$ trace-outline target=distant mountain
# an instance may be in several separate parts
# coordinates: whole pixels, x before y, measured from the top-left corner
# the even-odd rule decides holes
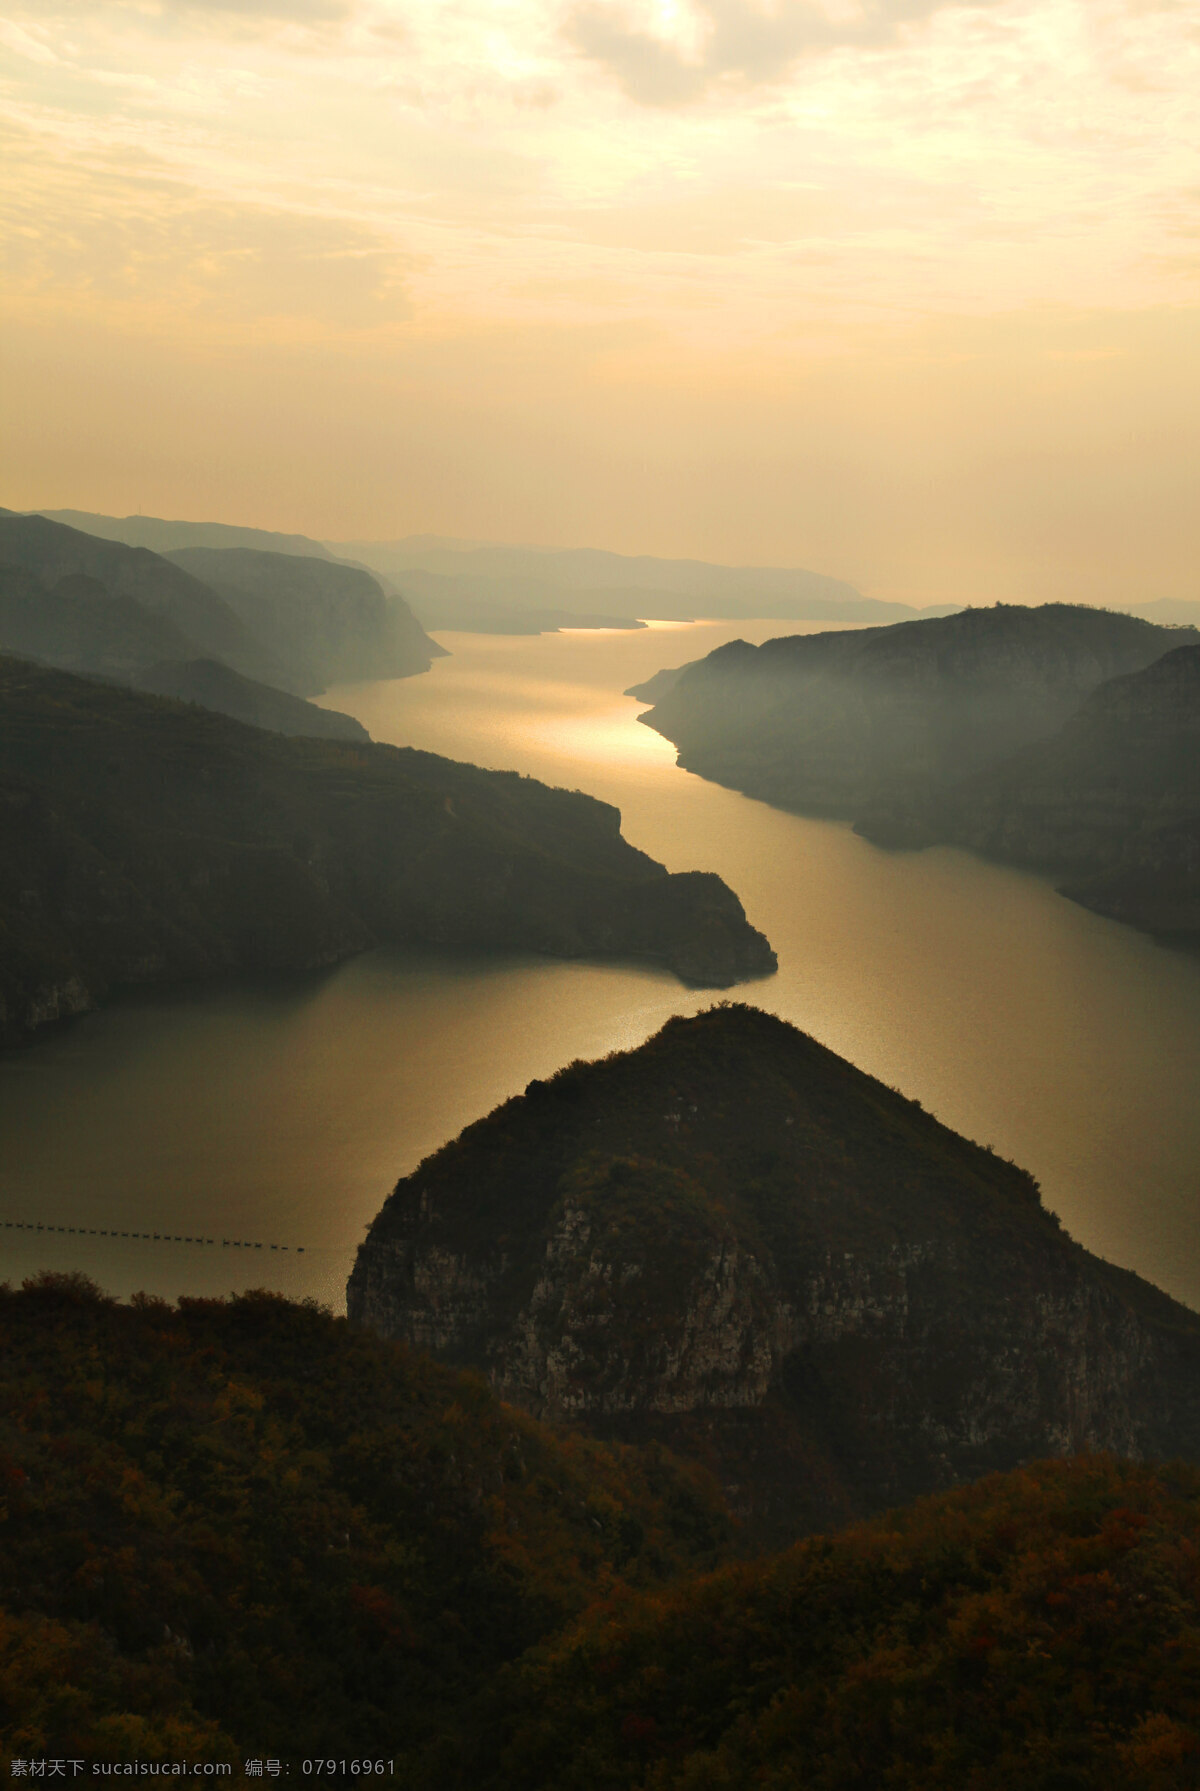
[[[675,742],[685,768],[763,799],[805,812],[853,818],[910,815],[954,784],[1061,726],[1096,686],[1113,676],[1141,669],[1172,648],[1199,636],[1110,611],[1063,605],[997,606],[882,628],[780,638],[756,647],[733,641],[654,687],[655,705],[641,720]]]
[[[428,638],[402,598],[388,598],[370,572],[340,563],[285,553],[235,548],[196,547],[170,551],[166,558],[216,590],[248,627],[268,643],[300,690],[314,695],[334,683],[408,676],[428,670],[433,659],[447,651]]]
[[[588,797],[407,749],[280,737],[198,709],[9,659],[0,665],[0,1039],[16,1043],[44,1022],[91,1007],[115,985],[328,964],[380,941],[418,941],[577,956],[645,957],[702,986],[722,986],[775,969],[774,955],[719,877],[699,872],[672,875],[621,839],[618,811]]]
[[[563,628],[596,628],[641,629],[647,625],[632,612],[629,592],[597,594],[599,600],[614,599],[609,609],[558,608],[559,587],[518,580],[492,581],[455,578],[441,573],[416,570],[403,573],[401,581],[408,601],[419,612],[426,626],[437,630],[516,635],[534,635],[556,632]]]
[[[1174,649],[1143,670],[1101,684],[1060,731],[970,779],[930,810],[867,815],[862,830],[902,844],[947,840],[1004,860],[1050,870],[1065,879],[1064,893],[1091,909],[1166,937],[1200,939],[1200,645]]]
[[[120,518],[68,509],[42,510],[38,514],[94,536],[148,549],[160,554],[192,547],[245,548],[328,560],[334,558],[323,544],[306,536],[220,523],[179,521],[137,515]]]
[[[369,572],[326,560],[246,549],[195,548],[166,555],[95,537],[43,517],[0,512],[0,651],[30,656],[51,665],[160,691],[169,664],[171,693],[257,725],[309,736],[366,739],[359,723],[296,701],[297,692],[320,693],[333,681],[407,675],[426,670],[445,650],[427,638],[401,599],[387,597]]]
[[[221,596],[185,569],[144,548],[106,541],[40,516],[0,515],[0,565],[31,573],[46,589],[57,590],[65,578],[83,578],[94,582],[88,587],[73,585],[69,597],[80,600],[89,595],[132,600],[152,619],[170,624],[175,633],[171,644],[163,640],[153,651],[155,659],[196,655],[219,659],[243,675],[285,688],[292,688],[287,673],[271,649],[258,638]],[[129,627],[133,624],[127,607],[123,613]],[[106,653],[97,647],[97,657],[104,660]]]
[[[112,594],[100,581],[82,573],[68,573],[49,587],[32,571],[24,567],[0,564],[0,651],[31,658],[64,668],[129,682],[165,659],[189,656],[196,651],[194,643],[167,615],[153,613],[132,597]]]
[[[642,1048],[562,1070],[471,1126],[397,1185],[362,1243],[346,1294],[352,1321],[485,1373],[502,1396],[543,1418],[583,1423],[600,1435],[659,1442],[714,1469],[754,1538],[784,1538],[1040,1456],[1095,1450],[1200,1458],[1200,1317],[1068,1240],[1026,1173],[963,1137],[781,1020],[747,1007],[723,1005],[693,1018],[675,1018]]]
[[[1143,603],[1119,607],[1159,625],[1200,627],[1200,600],[1172,599],[1161,599]]]
[[[328,544],[338,553],[372,566],[407,594],[427,626],[437,627],[448,606],[471,605],[506,616],[529,609],[666,619],[779,617],[792,619],[891,620],[927,613],[945,614],[958,606],[936,606],[931,612],[867,599],[846,581],[801,569],[723,566],[699,561],[623,555],[595,549],[562,550],[449,541],[440,537],[416,536],[392,542],[363,541]]]
[[[291,735],[368,740],[368,732],[350,716],[327,710],[258,681],[248,679],[217,660],[195,658],[195,646],[166,616],[152,614],[133,598],[112,595],[98,581],[83,574],[69,574],[48,590],[31,571],[0,565],[0,651],[192,702],[249,723]]]

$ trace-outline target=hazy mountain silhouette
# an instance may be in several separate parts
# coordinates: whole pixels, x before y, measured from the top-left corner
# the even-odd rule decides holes
[[[991,857],[1052,871],[1065,880],[1062,892],[1092,909],[1168,938],[1200,938],[1200,645],[1176,648],[1141,671],[1102,683],[1059,731],[963,783],[932,808],[868,813],[859,824],[864,833],[898,843],[923,844],[934,838],[968,846]]]
[[[83,575],[112,597],[132,599],[150,616],[170,623],[193,654],[217,658],[246,676],[291,689],[285,669],[269,645],[260,640],[219,594],[181,567],[144,548],[106,541],[36,515],[6,515],[0,516],[0,564],[30,571],[46,588],[55,589],[65,577]],[[186,657],[178,651],[166,654],[160,648],[155,657]],[[74,587],[74,595],[81,595],[82,587]]]
[[[700,561],[624,555],[593,549],[564,550],[451,541],[441,537],[417,536],[390,542],[360,541],[328,544],[334,551],[374,567],[408,596],[427,625],[435,627],[464,606],[499,614],[498,629],[511,633],[513,613],[535,610],[669,619],[767,617],[801,619],[882,620],[923,614],[907,605],[869,600],[847,582],[803,569],[723,566]],[[958,606],[941,604],[928,613],[944,614]]]
[[[171,551],[166,557],[215,589],[249,628],[270,645],[304,693],[315,694],[336,682],[407,676],[428,670],[433,659],[446,651],[428,638],[402,599],[386,597],[377,580],[366,570],[312,557],[239,548],[197,547]]]
[[[220,523],[174,520],[138,515],[121,518],[69,509],[45,509],[36,513],[97,537],[150,549],[160,554],[191,547],[244,548],[326,559],[334,557],[323,544],[306,536]]]
[[[160,661],[132,680],[140,691],[198,705],[255,727],[288,736],[370,742],[369,732],[352,716],[322,707],[269,686],[245,678],[216,660]]]
[[[998,606],[876,629],[778,638],[756,648],[736,641],[672,675],[633,688],[657,699],[641,720],[675,742],[685,768],[787,808],[857,819],[870,812],[878,831],[889,809],[907,816],[964,778],[1062,725],[1086,695],[1107,678],[1139,669],[1195,635],[1115,612],[1068,605]]]
[[[774,955],[719,877],[699,872],[672,875],[622,839],[618,811],[591,798],[407,749],[279,737],[199,709],[7,658],[0,667],[0,1038],[12,1043],[49,1020],[88,1008],[118,984],[328,964],[377,942],[419,941],[575,956],[646,957],[703,986],[722,986],[775,969]]]

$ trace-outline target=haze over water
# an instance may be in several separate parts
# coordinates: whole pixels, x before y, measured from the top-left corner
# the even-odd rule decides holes
[[[376,737],[583,789],[621,807],[625,837],[672,869],[713,869],[727,879],[779,953],[780,974],[729,993],[775,1011],[1040,1178],[1046,1200],[1080,1241],[1200,1308],[1200,962],[1071,905],[1043,881],[952,850],[886,854],[838,824],[787,815],[678,770],[671,745],[638,723],[625,687],[737,636],[757,641],[803,628],[774,621],[536,637],[444,636],[452,654],[424,677],[331,689],[322,702],[357,715]],[[563,963],[534,957],[389,950],[370,953],[328,973],[259,985],[132,996],[0,1064],[0,1219],[211,1237],[214,1243],[162,1243],[3,1231],[6,1279],[44,1267],[82,1267],[115,1292],[210,1293],[263,1284],[341,1305],[355,1246],[395,1180],[472,1119],[563,1063],[639,1043],[672,1013],[693,1011],[717,998],[646,966]]]

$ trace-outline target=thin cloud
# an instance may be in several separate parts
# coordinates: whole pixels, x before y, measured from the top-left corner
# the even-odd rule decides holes
[[[264,22],[320,23],[347,18],[353,9],[348,0],[161,0],[160,10],[167,15],[223,15],[245,20],[260,20]]]
[[[744,0],[695,0],[695,16],[701,28],[701,47],[696,54],[633,24],[618,8],[585,0],[571,9],[562,28],[573,49],[607,69],[632,99],[649,106],[678,106],[698,97],[719,80],[731,78],[752,86],[782,79],[802,56],[841,47],[879,48],[896,41],[904,25],[925,19],[949,5],[988,5],[991,0],[862,0],[855,11],[831,13],[815,0],[784,0],[768,9]]]

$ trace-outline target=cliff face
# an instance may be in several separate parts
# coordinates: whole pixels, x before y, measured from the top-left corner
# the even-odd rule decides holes
[[[1137,1279],[1098,1262],[1064,1236],[1027,1175],[968,1142],[780,1021],[736,1007],[673,1022],[639,1051],[568,1070],[479,1122],[396,1187],[361,1249],[347,1292],[353,1320],[484,1370],[503,1395],[543,1418],[581,1420],[604,1435],[659,1440],[715,1469],[757,1538],[776,1539],[1028,1459],[1089,1449],[1194,1456],[1200,1451],[1200,1319]]]
[[[681,670],[642,719],[677,745],[682,766],[783,807],[856,819],[902,807],[910,832],[915,812],[953,784],[1058,728],[1101,681],[1142,668],[1193,635],[1111,612],[1061,605],[1025,608],[1000,606],[851,633],[782,638],[755,648],[738,641]]]
[[[48,1019],[85,1009],[117,984],[329,963],[375,942],[421,941],[541,951],[560,956],[645,956],[704,986],[721,986],[775,969],[775,957],[722,880],[706,873],[672,875],[621,839],[619,812],[590,798],[406,749],[279,737],[204,711],[7,659],[0,662],[0,1042],[15,1042]]]
[[[1064,893],[1097,911],[1167,936],[1200,937],[1200,646],[1178,647],[1143,671],[1103,684],[1060,732],[967,784],[918,822],[918,837],[938,836],[1008,861],[1051,870],[1065,878]]]
[[[287,689],[294,688],[275,653],[252,632],[222,597],[184,569],[148,550],[100,539],[39,516],[0,514],[0,565],[31,573],[48,590],[62,589],[64,580],[74,581],[66,588],[77,600],[85,594],[124,600],[126,616],[134,603],[146,618],[169,625],[172,639],[168,645],[159,631],[157,650],[151,648],[149,661],[200,655],[216,658],[245,676]],[[0,641],[7,651],[16,650],[18,642]],[[104,665],[89,663],[88,669],[104,670]],[[79,580],[91,586],[87,592]]]
[[[314,557],[252,549],[196,546],[171,551],[166,557],[218,592],[256,637],[264,641],[287,667],[297,689],[313,695],[336,683],[363,679],[401,677],[424,671],[446,651],[426,635],[402,597],[388,598],[367,570]]]

